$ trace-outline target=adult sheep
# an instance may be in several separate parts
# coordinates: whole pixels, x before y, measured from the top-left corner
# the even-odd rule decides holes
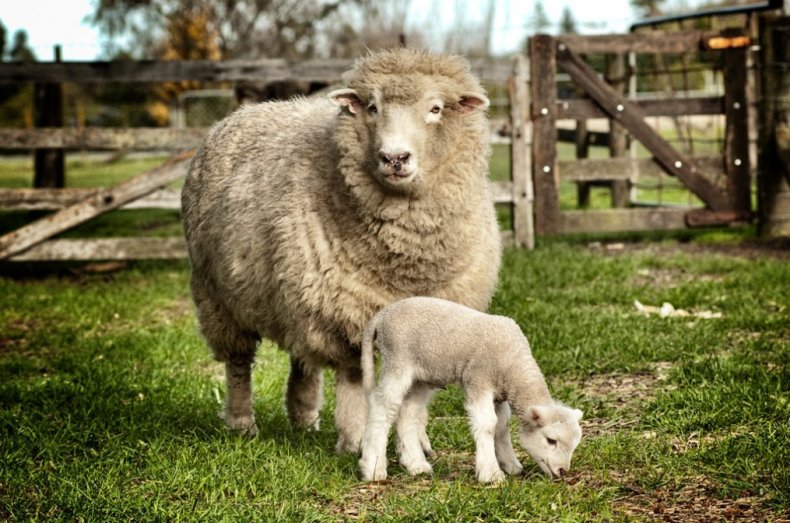
[[[228,427],[253,436],[257,431],[252,407],[251,368],[259,339],[268,338],[290,353],[291,367],[285,404],[292,424],[317,429],[322,396],[322,367],[329,366],[337,370],[335,422],[339,433],[337,451],[358,451],[366,417],[366,400],[361,383],[359,348],[366,323],[381,307],[405,297],[419,295],[446,298],[480,310],[487,308],[496,284],[501,246],[487,174],[490,152],[486,111],[489,101],[463,58],[409,49],[372,52],[344,76],[348,87],[331,92],[328,99],[298,99],[244,106],[213,128],[192,163],[182,193],[183,221],[192,267],[191,287],[201,329],[216,358],[225,363],[227,391],[224,416]]]

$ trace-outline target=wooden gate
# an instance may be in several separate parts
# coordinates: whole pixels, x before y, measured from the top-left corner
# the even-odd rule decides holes
[[[734,32],[661,33],[593,36],[564,35],[560,36],[536,35],[529,40],[533,131],[532,151],[535,192],[535,230],[538,235],[577,232],[603,232],[668,229],[707,225],[720,225],[751,219],[748,107],[746,83],[748,37],[740,31]],[[628,53],[656,54],[697,52],[704,49],[722,53],[724,61],[724,96],[679,98],[672,100],[635,101],[627,98],[623,90],[609,84],[582,58],[586,54],[601,53],[622,57]],[[704,203],[704,208],[684,209],[662,207],[589,211],[561,211],[559,203],[559,183],[562,178],[580,182],[618,183],[631,181],[638,175],[659,170],[677,178]],[[653,157],[644,159],[616,158],[562,162],[557,159],[557,120],[564,119],[581,120],[608,117],[612,131],[621,127],[642,144]],[[717,159],[688,157],[674,147],[645,121],[646,116],[693,114],[724,114],[726,119],[726,133],[723,156]],[[557,99],[557,68],[568,74],[577,87],[585,93],[586,98]]]

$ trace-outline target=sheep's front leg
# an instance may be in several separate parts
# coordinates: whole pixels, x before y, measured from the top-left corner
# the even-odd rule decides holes
[[[397,446],[401,465],[412,475],[432,472],[432,468],[425,458],[427,453],[432,451],[426,434],[427,420],[427,406],[433,394],[433,388],[423,384],[415,384],[406,397],[398,417],[397,426],[398,442]]]
[[[225,362],[226,376],[226,385],[227,391],[225,403],[224,419],[229,428],[249,437],[254,437],[257,433],[257,428],[253,411],[251,380],[251,373],[252,361],[247,358],[236,358]]]
[[[411,376],[401,375],[402,376],[383,375],[379,384],[370,395],[368,415],[362,443],[362,456],[359,463],[362,476],[365,481],[376,481],[386,479],[387,475],[387,461],[386,452],[387,440],[390,428],[397,417],[402,403],[412,384]]]
[[[360,445],[365,428],[366,415],[368,410],[367,399],[362,384],[362,377],[361,370],[357,368],[338,369],[336,375],[336,396],[335,419],[336,427],[339,433],[336,449],[336,453],[359,453]]]
[[[476,444],[476,477],[479,482],[486,483],[495,483],[503,480],[505,476],[497,461],[494,439],[498,420],[494,406],[493,395],[490,391],[485,393],[471,394],[467,393],[467,402],[466,406],[470,421],[471,430]]]
[[[496,455],[500,468],[508,474],[515,475],[519,474],[523,471],[523,467],[516,456],[511,441],[509,429],[509,423],[511,412],[508,402],[495,402],[495,410],[497,417],[497,423],[495,437],[495,449]]]
[[[286,391],[286,407],[290,421],[293,425],[311,430],[319,430],[319,414],[323,399],[323,377],[321,368],[305,368],[302,363],[291,357],[291,368]]]

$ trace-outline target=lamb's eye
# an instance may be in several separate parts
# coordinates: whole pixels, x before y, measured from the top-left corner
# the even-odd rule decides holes
[[[548,438],[546,440],[549,445],[553,447],[554,447],[557,445],[557,441],[556,439]]]
[[[441,111],[441,107],[437,105],[435,105],[430,111],[430,113],[435,114],[439,114]]]
[[[368,112],[371,114],[375,114],[379,111],[374,103],[371,103],[367,108]]]

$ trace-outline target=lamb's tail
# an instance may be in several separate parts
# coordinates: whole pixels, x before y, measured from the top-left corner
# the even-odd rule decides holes
[[[363,378],[363,387],[367,395],[373,390],[375,384],[374,344],[376,336],[376,332],[378,325],[378,314],[368,324],[364,332],[363,337],[361,351],[361,363]]]

